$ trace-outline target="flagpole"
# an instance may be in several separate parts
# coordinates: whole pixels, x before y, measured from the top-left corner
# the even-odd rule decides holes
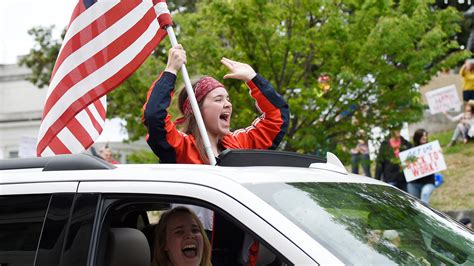
[[[206,129],[194,92],[192,88],[191,82],[185,64],[181,65],[181,71],[185,85],[185,88],[197,123],[207,156],[211,165],[216,165],[216,161],[215,156],[212,150],[209,138]],[[173,47],[179,44],[178,43],[172,26],[167,26],[166,29],[170,40]]]

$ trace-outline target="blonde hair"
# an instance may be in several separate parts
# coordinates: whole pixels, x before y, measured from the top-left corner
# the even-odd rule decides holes
[[[474,107],[474,99],[469,99],[471,100],[467,101],[467,105],[471,105],[469,106]]]
[[[151,266],[158,266],[171,265],[171,262],[165,249],[166,245],[166,233],[168,226],[169,221],[174,215],[179,214],[187,214],[191,215],[192,219],[197,223],[200,233],[203,239],[203,252],[200,264],[202,266],[211,266],[211,250],[210,243],[208,239],[203,226],[201,222],[194,212],[187,208],[182,206],[179,206],[167,211],[161,215],[158,225],[157,225],[154,238],[155,238],[154,244],[155,244]]]

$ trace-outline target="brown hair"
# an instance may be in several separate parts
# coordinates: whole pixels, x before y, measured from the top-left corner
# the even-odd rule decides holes
[[[421,139],[425,133],[426,134],[428,135],[428,132],[424,129],[419,129],[415,131],[413,138],[413,142],[415,146],[417,146],[421,145]]]
[[[203,141],[194,115],[193,114],[187,115],[184,114],[183,106],[185,101],[188,97],[187,92],[184,86],[183,86],[180,91],[178,98],[178,106],[180,111],[183,115],[185,119],[183,127],[184,134],[185,133],[193,136],[198,150],[201,158],[205,163],[209,162],[205,149]],[[197,83],[203,76],[192,77],[194,78],[191,81],[193,91],[195,91]],[[201,108],[204,101],[204,97],[198,104],[199,108]]]
[[[153,258],[151,264],[151,266],[171,265],[167,252],[165,250],[166,244],[166,233],[168,225],[170,218],[177,214],[187,214],[191,215],[193,220],[197,223],[200,233],[203,239],[203,252],[200,264],[202,266],[211,266],[211,250],[210,243],[208,239],[203,226],[201,222],[195,213],[188,208],[182,206],[178,206],[163,213],[160,218],[159,222],[156,228],[154,239],[155,247],[153,253]]]

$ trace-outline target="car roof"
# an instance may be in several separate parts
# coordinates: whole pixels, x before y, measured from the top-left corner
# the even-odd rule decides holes
[[[211,179],[218,180],[227,179],[243,185],[248,184],[253,184],[277,182],[328,182],[351,183],[365,183],[386,185],[384,183],[377,180],[347,173],[341,169],[327,163],[315,163],[308,167],[261,166],[235,167],[202,165],[190,164],[131,164],[115,165],[116,167],[109,169],[77,170],[64,170],[46,171],[42,168],[13,169],[0,171],[0,184],[38,183],[51,182],[78,181],[111,181],[115,180],[119,181],[151,181],[174,182],[182,182],[200,184],[209,183],[202,181]]]

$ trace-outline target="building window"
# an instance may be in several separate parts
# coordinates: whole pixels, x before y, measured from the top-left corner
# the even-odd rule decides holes
[[[19,156],[19,152],[17,151],[10,151],[9,154],[9,158],[18,158]]]

